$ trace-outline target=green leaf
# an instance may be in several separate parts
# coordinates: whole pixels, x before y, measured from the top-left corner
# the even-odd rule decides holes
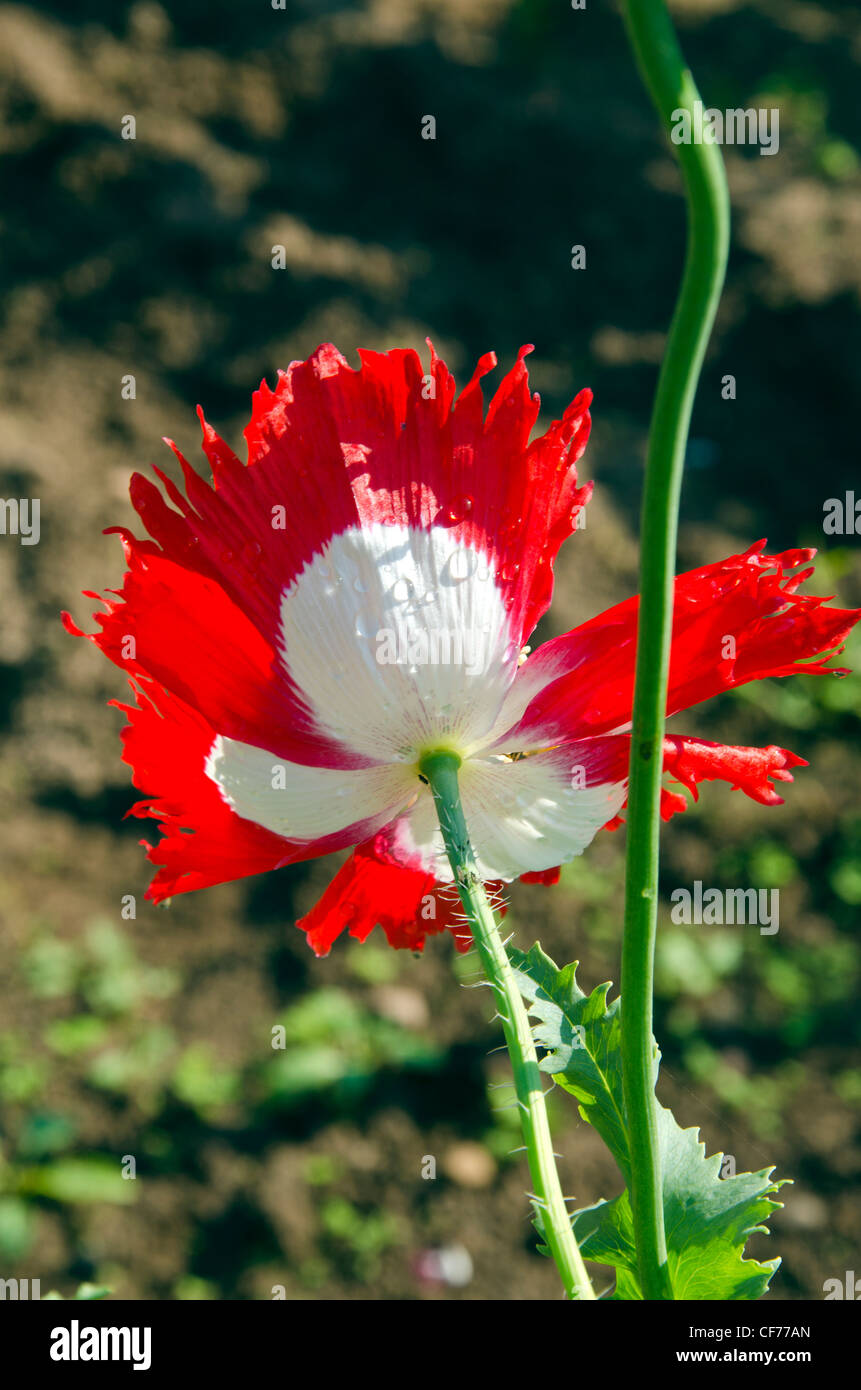
[[[669,1110],[658,1106],[658,1131],[662,1168],[664,1211],[670,1278],[676,1300],[749,1300],[762,1296],[780,1262],[745,1259],[743,1252],[749,1234],[766,1230],[763,1223],[779,1204],[772,1196],[781,1184],[771,1181],[771,1169],[720,1178],[722,1155],[707,1156],[696,1129],[681,1129]],[[510,958],[531,1013],[538,1021],[534,1029],[535,1041],[547,1051],[540,1065],[558,1084],[576,1096],[581,1116],[599,1132],[615,1158],[626,1185],[630,1180],[630,1160],[622,1083],[620,999],[607,1003],[608,983],[598,987],[587,997],[576,983],[576,962],[560,970],[536,943],[527,954],[509,947]],[[628,1186],[619,1197],[573,1213],[572,1225],[584,1257],[616,1269],[615,1300],[641,1300]],[[660,1054],[655,1046],[655,1080]]]
[[[87,1156],[67,1156],[47,1164],[23,1168],[18,1172],[16,1186],[19,1193],[26,1196],[40,1196],[65,1204],[83,1204],[105,1202],[120,1204],[132,1203],[136,1200],[135,1183],[123,1178],[117,1161],[97,1155]]]
[[[608,983],[600,985],[587,997],[576,984],[577,961],[560,970],[536,943],[527,954],[509,947],[509,955],[522,993],[531,1014],[539,1020],[533,1030],[535,1042],[547,1052],[540,1065],[563,1087],[577,1097],[581,1116],[597,1130],[609,1148],[627,1182],[629,1178],[628,1144],[622,1093],[619,999],[607,1006]]]

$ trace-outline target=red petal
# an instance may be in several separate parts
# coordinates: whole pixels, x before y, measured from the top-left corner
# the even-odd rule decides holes
[[[539,884],[550,886],[556,885],[559,881],[561,872],[561,866],[554,867],[543,871],[525,873],[519,876],[522,883]]]
[[[377,924],[382,927],[392,947],[422,951],[426,937],[448,930],[452,932],[458,950],[466,951],[472,943],[471,935],[463,920],[463,911],[453,884],[441,885],[423,869],[395,862],[389,849],[390,837],[385,830],[373,839],[357,847],[336,875],[315,907],[296,924],[306,932],[309,944],[318,956],[327,955],[334,941],[344,931],[363,942]],[[495,894],[501,885],[487,885],[489,891]],[[506,908],[502,904],[498,909],[503,916]]]
[[[121,532],[128,565],[119,601],[103,600],[107,612],[93,615],[102,630],[88,638],[134,678],[150,677],[198,711],[213,729],[225,736],[270,749],[277,756],[312,765],[350,768],[367,765],[366,759],[320,734],[271,646],[213,578],[165,558],[149,543],[142,543]],[[82,635],[66,615],[67,630]]]
[[[717,780],[728,782],[733,789],[740,789],[753,800],[765,805],[783,805],[783,800],[772,785],[773,781],[790,782],[794,780],[790,768],[807,765],[806,761],[793,753],[777,746],[757,747],[723,745],[690,737],[673,735],[665,738],[663,746],[663,770],[687,788],[694,799],[698,799],[697,785],[702,781]],[[661,817],[666,821],[687,808],[686,798],[677,791],[664,787],[661,791]],[[603,828],[615,831],[623,822],[622,816],[618,815]],[[618,742],[630,748],[630,735],[618,735]],[[613,738],[601,740],[609,744]]]
[[[222,798],[217,786],[204,772],[205,761],[215,736],[212,727],[190,705],[151,686],[135,691],[135,707],[113,702],[128,715],[129,722],[123,733],[123,760],[133,767],[133,782],[148,798],[136,804],[129,815],[157,818],[163,839],[155,846],[146,845],[149,861],[160,867],[145,896],[157,903],[175,894],[278,868],[294,847],[257,825],[239,818]]]
[[[205,764],[215,737],[215,730],[193,707],[143,678],[133,690],[136,706],[111,702],[127,714],[129,722],[123,732],[123,760],[133,768],[133,784],[147,795],[127,813],[136,817],[157,819],[162,838],[155,847],[144,842],[150,863],[160,867],[145,895],[156,903],[175,895],[259,873],[344,849],[378,829],[379,821],[368,820],[316,841],[304,843],[287,840],[236,814],[223,798],[216,783],[205,773]]]
[[[272,390],[264,381],[253,397],[252,419],[246,430],[249,466],[244,467],[201,416],[204,449],[212,469],[213,487],[204,482],[172,444],[184,474],[185,494],[156,469],[175,510],[167,506],[156,487],[136,474],[131,499],[151,536],[169,559],[216,580],[271,644],[277,646],[280,594],[333,535],[353,526],[375,523],[449,527],[455,539],[471,543],[491,559],[523,641],[549,603],[554,555],[571,530],[592,489],[577,487],[575,462],[583,452],[589,432],[591,392],[583,391],[541,438],[528,442],[538,411],[538,398],[529,392],[524,349],[494,395],[483,419],[479,378],[496,363],[491,353],[485,356],[454,407],[454,379],[433,351],[427,374],[415,351],[360,352],[361,368],[355,371],[332,345],[322,345],[307,362],[293,362]]]
[[[772,745],[765,748],[728,746],[681,736],[671,736],[664,739],[664,770],[678,779],[697,799],[697,783],[706,780],[724,780],[735,789],[741,789],[752,799],[766,805],[783,804],[783,800],[772,785],[772,781],[792,782],[793,777],[789,769],[796,766],[807,766],[806,761],[787,750]]]
[[[791,551],[775,556],[762,555],[763,541],[744,553],[677,577],[667,712],[672,714],[750,680],[796,674],[845,674],[827,664],[861,615],[861,611],[830,608],[825,600],[795,592],[811,570],[796,574],[786,572],[810,559],[813,551]],[[570,632],[540,647],[529,659],[520,677],[537,690],[520,722],[501,741],[518,747],[553,737],[567,738],[627,728],[631,720],[639,600],[633,597]]]

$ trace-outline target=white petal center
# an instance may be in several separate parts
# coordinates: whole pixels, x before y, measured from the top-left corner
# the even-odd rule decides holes
[[[347,530],[333,537],[283,594],[281,606],[282,657],[321,730],[374,760],[413,763],[423,750],[442,743],[465,755],[478,748],[492,727],[517,669],[518,654],[491,560],[471,546],[455,541],[450,530],[440,527],[426,529],[376,523]]]

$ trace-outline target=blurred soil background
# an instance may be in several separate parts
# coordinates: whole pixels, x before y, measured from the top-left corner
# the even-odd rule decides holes
[[[1,1275],[36,1278],[69,1297],[86,1280],[128,1299],[269,1299],[276,1284],[292,1299],[556,1298],[554,1269],[534,1252],[515,1111],[499,1109],[507,1066],[484,994],[458,988],[449,940],[432,940],[422,958],[344,939],[317,962],[294,925],[334,872],[328,860],[150,907],[140,822],[122,822],[134,795],[119,750],[121,673],[59,627],[62,606],[89,628],[93,603],[78,592],[117,585],[123,568],[119,546],[101,527],[133,523],[126,490],[131,470],[169,461],[162,434],[197,459],[196,403],[237,449],[257,382],[330,338],[345,352],[433,342],[464,383],[478,354],[493,347],[506,367],[526,340],[546,424],[583,384],[595,388],[595,429],[583,472],[598,483],[585,528],[562,551],[548,637],[635,591],[637,517],[648,414],[684,249],[679,178],[636,74],[615,5],[593,0],[576,12],[563,0],[287,0],[286,7],[193,0],[171,5],[69,1],[0,8],[0,143],[3,155],[0,495],[41,498],[40,544],[0,536],[0,839]],[[771,1165],[795,1181],[756,1254],[784,1256],[773,1299],[822,1298],[824,1281],[860,1267],[859,1134],[859,677],[756,684],[675,720],[676,729],[728,742],[785,745],[809,760],[779,808],[764,809],[720,784],[665,832],[656,1030],[665,1056],[659,1095],[741,1170]],[[798,0],[685,0],[672,6],[702,92],[710,105],[779,107],[780,153],[726,149],[735,220],[730,275],[698,397],[683,504],[680,568],[716,560],[767,534],[772,549],[818,543],[825,551],[814,591],[861,603],[861,536],[822,537],[823,503],[857,485],[859,233],[859,6]],[[619,976],[623,833],[602,835],[555,889],[514,886],[510,920],[523,947],[537,938],[559,962],[579,957],[584,987]],[[780,932],[671,924],[668,893],[697,879],[716,887],[780,887]],[[550,1098],[567,1189],[584,1205],[621,1188],[613,1164],[566,1095]],[[274,1024],[286,1025],[286,1050],[269,1046]],[[571,269],[571,246],[586,247],[586,269]],[[423,116],[436,116],[436,140],[421,139]],[[123,1155],[136,1159],[136,1181],[121,1178]],[[736,377],[736,400],[721,398],[724,375]],[[286,269],[270,266],[277,243],[286,247]]]

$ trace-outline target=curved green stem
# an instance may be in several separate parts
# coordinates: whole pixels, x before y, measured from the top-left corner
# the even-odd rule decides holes
[[[729,202],[722,156],[717,145],[688,143],[673,146],[682,168],[687,200],[688,244],[684,272],[660,375],[650,429],[641,529],[641,592],[630,765],[625,916],[621,980],[624,1095],[631,1140],[633,1216],[642,1290],[646,1299],[673,1298],[667,1263],[654,1085],[655,1055],[652,1031],[653,966],[657,916],[660,793],[671,631],[679,497],[692,405],[725,274],[729,232]],[[692,109],[700,94],[684,61],[663,0],[624,0],[625,20],[640,70],[667,131],[675,111]]]
[[[542,1234],[558,1268],[568,1299],[596,1298],[574,1235],[556,1169],[543,1092],[544,1075],[540,1072],[529,1020],[475,862],[460,801],[457,773],[461,758],[447,750],[427,754],[420,762],[420,770],[431,786],[448,857],[484,970],[492,987],[512,1065],[517,1100],[533,1188],[532,1198],[541,1219]]]

